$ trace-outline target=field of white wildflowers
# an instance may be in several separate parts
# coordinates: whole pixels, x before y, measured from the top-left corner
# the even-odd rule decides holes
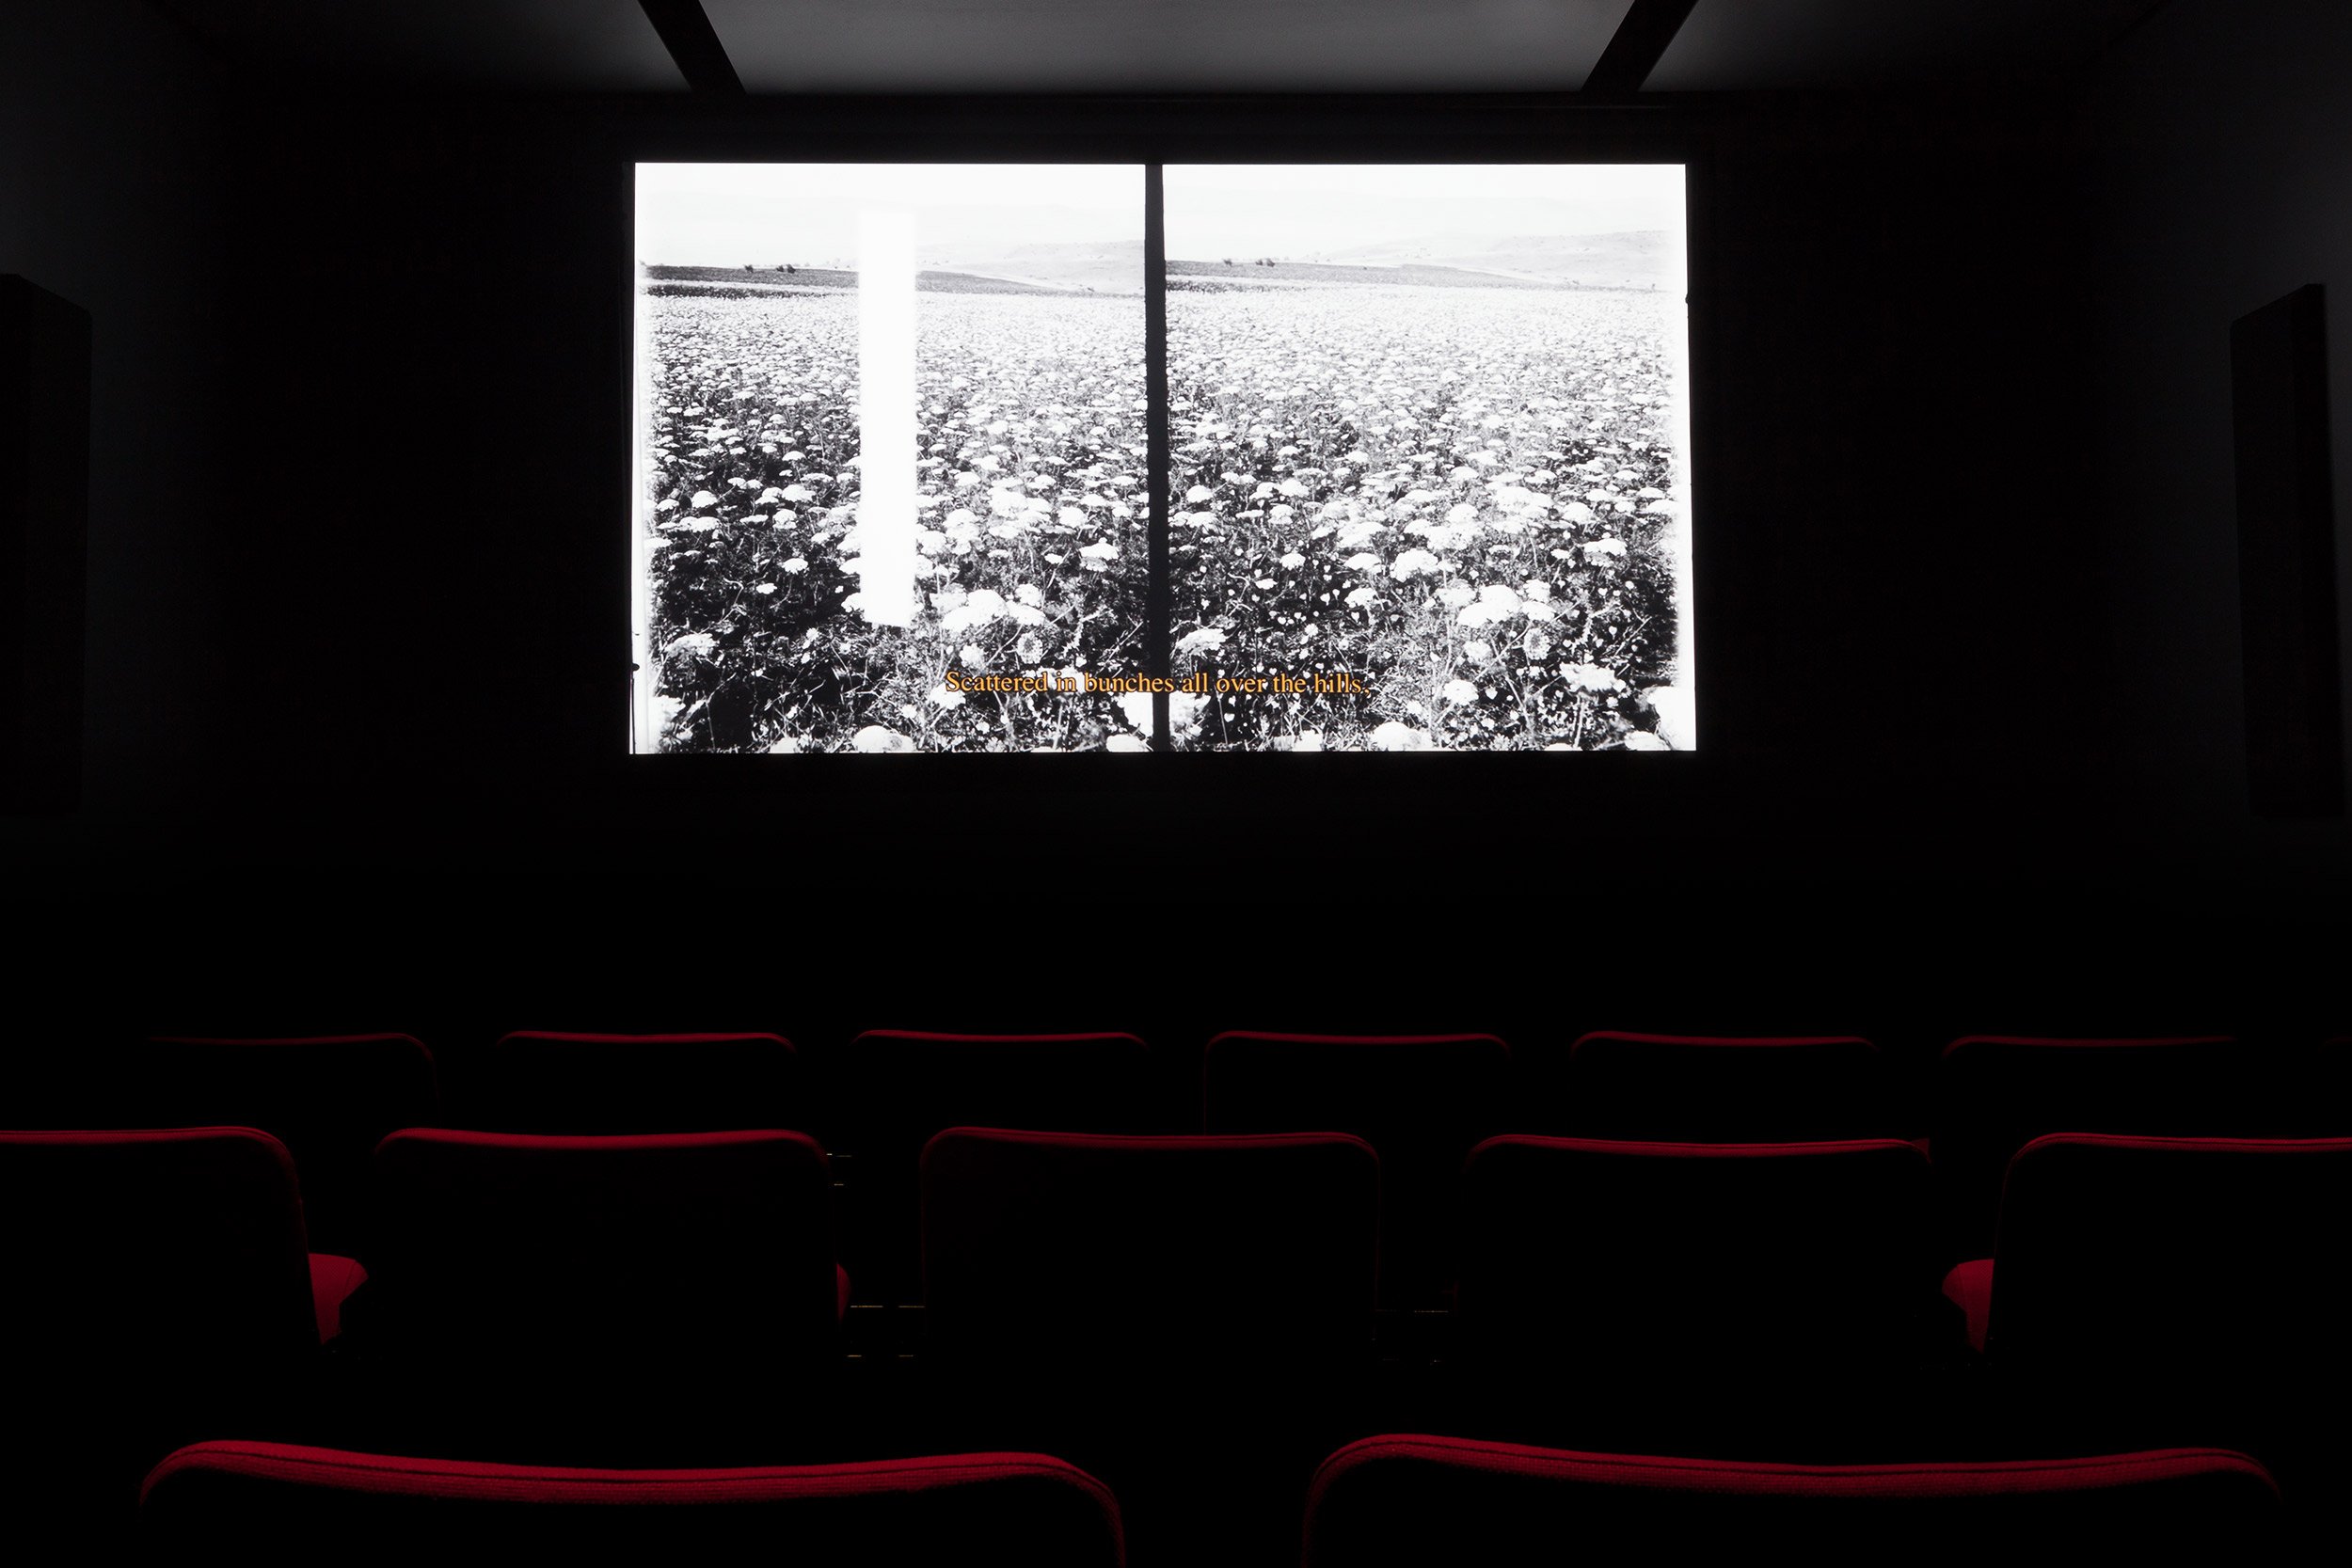
[[[1205,661],[1233,674],[1356,673],[1371,691],[1365,698],[1302,695],[1214,699],[1184,716],[1179,744],[1230,749],[1667,749],[1649,693],[1674,676],[1677,644],[1673,557],[1661,540],[1677,507],[1670,372],[1680,298],[1662,292],[1224,280],[1200,265],[1170,273],[1168,301],[1173,454],[1171,531],[1176,673]]]
[[[946,674],[1131,673],[1140,665],[1147,547],[1143,301],[1138,297],[925,292],[917,297],[921,616],[912,627],[873,626],[855,611],[858,306],[854,287],[802,290],[767,281],[751,290],[691,292],[677,284],[648,291],[652,387],[647,461],[653,518],[651,634],[661,750],[709,752],[1143,750],[1150,710],[1096,698],[964,693],[947,689]]]
[[[1365,284],[1269,276],[1248,283],[1171,270],[1168,288],[1174,674],[1356,674],[1369,694],[1170,699],[1178,746],[1240,750],[1666,749],[1658,710],[1678,657],[1671,530],[1677,510],[1670,351],[1682,302],[1661,292]],[[857,300],[848,275],[765,276],[735,287],[670,281],[649,289],[650,642],[661,750],[716,752],[1143,750],[1151,726],[1150,699],[957,692],[946,674],[1134,674],[1141,665],[1147,585],[1146,421],[1141,298],[1009,292],[918,294],[920,617],[908,628],[872,626],[856,610]]]

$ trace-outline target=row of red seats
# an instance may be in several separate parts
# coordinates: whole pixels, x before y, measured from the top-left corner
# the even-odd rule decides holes
[[[654,1386],[700,1370],[780,1375],[834,1355],[850,1284],[834,1255],[826,1155],[806,1136],[786,1131],[574,1138],[410,1129],[378,1148],[385,1227],[365,1294],[352,1259],[308,1254],[298,1185],[282,1146],[251,1129],[152,1132],[0,1134],[0,1178],[10,1253],[28,1279],[4,1308],[24,1341],[134,1344],[208,1366],[287,1364],[365,1307],[362,1338],[421,1377],[551,1386],[592,1369],[605,1396],[637,1370]],[[1853,1385],[1932,1359],[1940,1347],[1927,1155],[1905,1141],[1704,1146],[1503,1136],[1477,1146],[1461,1176],[1452,1356],[1467,1368],[1502,1367],[1515,1386],[1544,1377],[1654,1390],[1663,1383]],[[1126,1136],[955,1128],[933,1137],[923,1155],[924,1352],[952,1369],[1027,1370],[1051,1364],[1335,1366],[1369,1354],[1374,1340],[1382,1163],[1369,1144],[1343,1133]],[[2030,1143],[2010,1164],[1998,1251],[1944,1279],[1992,1360],[2047,1387],[2128,1386],[2152,1367],[2165,1405],[2204,1418],[2233,1395],[2342,1376],[2347,1338],[2332,1328],[2352,1269],[2339,1222],[2352,1208],[2352,1140],[2169,1139],[2057,1133]]]
[[[261,1041],[159,1039],[124,1051],[86,1053],[89,1091],[57,1105],[20,1107],[36,1126],[252,1125],[287,1143],[303,1173],[311,1232],[323,1249],[363,1256],[371,1250],[372,1150],[387,1132],[412,1125],[606,1134],[781,1126],[806,1129],[827,1145],[844,1190],[842,1243],[865,1302],[917,1300],[916,1164],[925,1140],[946,1126],[986,1125],[1105,1132],[1344,1131],[1365,1138],[1382,1154],[1386,1181],[1384,1305],[1434,1307],[1448,1281],[1444,1232],[1454,1176],[1470,1146],[1497,1132],[1539,1132],[1644,1141],[1778,1142],[1910,1136],[1891,1104],[1880,1052],[1859,1037],[1710,1039],[1601,1033],[1559,1049],[1513,1050],[1488,1035],[1382,1037],[1222,1034],[1205,1051],[1198,1108],[1186,1117],[1154,1113],[1152,1053],[1132,1035],[971,1037],[878,1031],[862,1035],[820,1073],[781,1037],[514,1034],[459,1059],[456,1087],[445,1093],[434,1055],[405,1035]],[[2219,1037],[2120,1040],[2049,1040],[1975,1037],[1954,1042],[1940,1061],[1932,1144],[1946,1261],[1990,1254],[2001,1177],[2015,1150],[2044,1132],[2078,1131],[2188,1135],[2352,1134],[2352,1106],[2326,1089],[2325,1051],[2294,1067]]]
[[[2158,1562],[2243,1561],[2276,1544],[2279,1493],[2260,1465],[2230,1450],[2181,1449],[2046,1461],[1813,1467],[1597,1454],[1402,1433],[1366,1438],[1335,1452],[1317,1468],[1302,1513],[1305,1568],[1488,1568],[1573,1550],[1586,1560],[1694,1560],[1783,1551],[1828,1565],[1879,1563],[1896,1549],[1909,1561],[1982,1563],[1991,1553],[2093,1542],[2106,1553]],[[1009,1551],[1026,1568],[1121,1568],[1126,1560],[1120,1508],[1111,1490],[1084,1470],[1041,1454],[982,1453],[836,1465],[681,1471],[585,1470],[438,1462],[278,1445],[211,1441],[174,1452],[147,1479],[140,1508],[158,1554],[242,1553],[289,1560],[332,1543],[379,1560],[462,1541],[469,1550],[513,1547],[580,1562],[657,1560],[756,1544],[801,1560],[872,1564],[956,1561],[982,1544]]]
[[[1925,1149],[1894,1138],[1726,1146],[1506,1136],[1463,1148],[1425,1133],[1432,1064],[1492,1061],[1497,1041],[1453,1037],[1406,1040],[1260,1039],[1227,1048],[1229,1064],[1263,1057],[1305,1097],[1276,1127],[1359,1113],[1371,1133],[1136,1136],[960,1129],[890,1160],[865,1143],[855,1196],[871,1203],[903,1169],[904,1236],[922,1235],[925,1401],[956,1439],[925,1450],[1033,1449],[1095,1461],[1071,1440],[1136,1431],[1139,1411],[1214,1408],[1216,1388],[1254,1402],[1277,1500],[1294,1443],[1392,1427],[1345,1408],[1373,1344],[1376,1282],[1410,1266],[1459,1291],[1439,1366],[1457,1383],[1443,1408],[1465,1431],[1556,1444],[1564,1423],[1617,1440],[1661,1411],[1651,1451],[1692,1451],[1726,1411],[1750,1418],[1732,1446],[1791,1458],[1807,1424],[1834,1445],[1919,1393],[1907,1375],[1957,1332],[1936,1315],[1944,1263]],[[569,1425],[589,1463],[615,1463],[628,1435],[701,1421],[710,1388],[765,1388],[797,1410],[821,1409],[848,1291],[832,1239],[829,1161],[799,1133],[542,1136],[399,1130],[345,1186],[376,1280],[354,1299],[358,1261],[304,1256],[300,1189],[283,1148],[253,1131],[0,1137],[8,1245],[40,1287],[0,1305],[16,1343],[82,1347],[81,1404],[101,1410],[130,1481],[176,1440],[281,1433],[296,1368],[347,1305],[372,1386],[439,1434],[410,1450],[484,1456],[485,1411],[532,1411],[531,1456]],[[2327,1304],[2343,1299],[2344,1255],[2329,1227],[2346,1195],[2346,1144],[2329,1141],[2122,1138],[2067,1132],[2030,1144],[2014,1161],[1998,1253],[1946,1278],[2000,1379],[2072,1452],[2223,1442],[2274,1460],[2294,1497],[2313,1472],[2284,1395],[2329,1400],[2345,1382]],[[269,1088],[290,1115],[322,1109],[291,1086],[349,1060],[430,1060],[411,1040],[152,1045],[140,1092]],[[955,1065],[907,1092],[907,1101],[1009,1093],[1016,1107],[1142,1050],[1124,1036],[1005,1042],[901,1036]],[[692,1040],[531,1040],[554,1098],[603,1059],[611,1089],[694,1083]],[[1093,1462],[1163,1525],[1185,1505],[1166,1481],[1197,1455]],[[2183,1076],[2209,1041],[2048,1048],[2054,1057]],[[1788,1064],[1827,1057],[1810,1047],[1671,1043],[1692,1063]],[[39,1425],[23,1476],[88,1477],[87,1450]],[[1003,1062],[1057,1062],[1028,1085]],[[357,1146],[350,1119],[312,1154]]]

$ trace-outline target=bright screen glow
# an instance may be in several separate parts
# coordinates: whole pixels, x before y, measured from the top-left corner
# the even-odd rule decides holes
[[[1163,171],[1168,464],[1166,667],[1152,666],[1145,168],[1135,166],[639,165],[637,173],[637,474],[630,526],[635,752],[821,752],[1686,750],[1692,748],[1683,170],[1677,166],[1168,166]]]

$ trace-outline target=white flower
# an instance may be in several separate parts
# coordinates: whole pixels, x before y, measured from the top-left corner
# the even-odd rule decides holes
[[[808,568],[808,562],[803,558],[796,556],[782,562],[782,570],[790,575],[796,575],[805,572]]]
[[[1522,587],[1521,592],[1526,599],[1537,601],[1549,601],[1551,595],[1552,590],[1550,583],[1542,579],[1529,579]]]
[[[1493,657],[1493,648],[1486,641],[1472,641],[1465,643],[1463,651],[1464,657],[1473,661],[1484,661]]]
[[[1590,507],[1581,501],[1570,501],[1561,508],[1564,518],[1572,523],[1581,524],[1591,523],[1594,519],[1594,515]]]
[[[851,748],[859,752],[881,753],[907,753],[915,751],[914,742],[907,736],[881,725],[868,725],[857,731],[851,740]]]
[[[1594,693],[1610,693],[1619,689],[1619,683],[1615,675],[1606,668],[1587,663],[1564,665],[1562,674],[1571,688]]]
[[[985,670],[987,663],[987,653],[976,643],[967,643],[959,650],[959,659],[967,668],[977,670]]]
[[[959,606],[944,614],[942,621],[943,630],[953,633],[993,621],[1007,613],[1008,605],[999,594],[988,589],[974,590]]]
[[[1177,657],[1187,657],[1203,651],[1222,647],[1228,634],[1221,628],[1200,627],[1178,639],[1172,653]]]
[[[1306,557],[1294,549],[1279,558],[1279,563],[1286,569],[1295,571],[1305,564]]]
[[[698,490],[691,499],[691,505],[698,510],[717,505],[718,498],[709,490]]]
[[[1372,733],[1370,738],[1375,749],[1386,752],[1424,752],[1432,749],[1430,738],[1426,732],[1395,721],[1389,721],[1376,727]]]
[[[1463,609],[1459,618],[1463,626],[1475,626],[1501,623],[1519,614],[1523,606],[1517,593],[1505,585],[1490,584],[1479,590],[1476,602]]]
[[[1369,586],[1355,588],[1344,596],[1344,603],[1351,608],[1362,608],[1376,602],[1376,592]]]
[[[1082,546],[1078,552],[1082,559],[1094,562],[1107,562],[1117,558],[1119,551],[1117,546],[1104,542],[1099,542]]]
[[[1446,701],[1457,705],[1466,705],[1477,701],[1479,694],[1478,688],[1468,680],[1457,678],[1447,683],[1440,692]]]
[[[1347,569],[1358,571],[1375,570],[1383,564],[1379,556],[1370,552],[1359,552],[1343,562]]]
[[[696,632],[683,635],[666,644],[664,652],[683,652],[692,654],[707,654],[716,648],[716,639],[712,634]]]
[[[1184,498],[1186,504],[1197,504],[1215,499],[1215,491],[1206,485],[1195,484],[1186,491]]]
[[[966,700],[962,692],[943,684],[928,693],[928,701],[944,709],[951,709],[963,705]]]
[[[1597,563],[1604,561],[1622,562],[1627,552],[1625,543],[1621,539],[1611,537],[1585,543],[1581,547],[1587,562]]]
[[[777,591],[777,585],[771,582],[764,582],[755,586],[754,592],[760,595],[771,595]]]
[[[784,488],[781,498],[797,505],[806,503],[814,499],[813,493],[805,486],[796,483]]]
[[[1443,568],[1435,556],[1424,550],[1413,549],[1402,553],[1390,568],[1391,576],[1399,579],[1408,579],[1417,575],[1437,573]]]

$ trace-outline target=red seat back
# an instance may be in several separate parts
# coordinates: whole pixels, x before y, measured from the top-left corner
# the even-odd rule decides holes
[[[777,1035],[754,1033],[628,1035],[524,1031],[508,1034],[488,1049],[462,1059],[455,1120],[479,1129],[554,1134],[643,1134],[815,1126],[819,1118],[804,1066],[791,1042]]]
[[[1914,1145],[1893,1140],[1784,1145],[1643,1144],[1510,1136],[1487,1141],[1472,1154],[1465,1173],[1457,1329],[1470,1360],[1589,1383],[1612,1381],[1667,1386],[1772,1377],[1783,1382],[1863,1377],[1910,1364],[1940,1313],[1927,1160]]]
[[[1368,1144],[1344,1134],[1121,1137],[959,1128],[932,1138],[922,1166],[927,1335],[934,1353],[961,1367],[1073,1367],[1091,1360],[1135,1368],[1323,1367],[1368,1349],[1377,1269],[1378,1160]]]
[[[210,1433],[282,1419],[318,1347],[299,1195],[291,1158],[278,1141],[248,1128],[194,1128],[169,1131],[0,1132],[0,1256],[8,1270],[0,1294],[0,1342],[8,1346],[5,1418],[0,1418],[0,1509],[27,1540],[40,1540],[45,1527],[68,1530],[84,1547],[130,1524],[139,1475],[175,1446]]]
[[[88,1356],[77,1375],[143,1369],[139,1375],[160,1375],[172,1367],[202,1378],[249,1376],[257,1366],[297,1360],[317,1344],[300,1195],[292,1159],[278,1141],[252,1128],[212,1127],[159,1131],[0,1132],[0,1255],[9,1262],[10,1284],[0,1295],[8,1343],[70,1367]]]
[[[1039,1568],[1120,1568],[1123,1559],[1120,1509],[1108,1490],[1081,1470],[1041,1454],[987,1453],[792,1467],[695,1470],[596,1470],[444,1462],[269,1444],[210,1441],[173,1453],[149,1476],[140,1508],[149,1540],[175,1559],[237,1554],[288,1561],[335,1542],[334,1556],[388,1561],[395,1553],[444,1552],[452,1542],[532,1560],[704,1561],[741,1547],[748,1556],[850,1563],[946,1562],[968,1556],[976,1543],[1018,1544],[1017,1560]]]
[[[2345,1328],[2352,1253],[2344,1237],[2352,1207],[2352,1139],[2279,1140],[2181,1139],[2068,1133],[2035,1139],[2012,1161],[2003,1196],[1987,1342],[1987,1353],[2009,1380],[2079,1404],[2079,1394],[2130,1405],[2131,1418],[2226,1433],[2232,1442],[2256,1442],[2248,1433],[2275,1432],[2278,1418],[2352,1390],[2352,1335]]]
[[[1800,1142],[1903,1136],[1881,1053],[1869,1040],[1856,1037],[1694,1037],[1595,1031],[1562,1048],[1555,1044],[1525,1052],[1524,1090],[1512,1131],[1635,1141],[1700,1142]]]
[[[823,1151],[804,1134],[781,1131],[579,1138],[414,1129],[387,1137],[376,1152],[387,1229],[371,1282],[364,1337],[382,1354],[469,1367],[490,1377],[576,1374],[600,1385],[674,1381],[718,1367],[742,1372],[772,1362],[833,1354],[838,1305],[828,1174]]]
[[[1819,1564],[1983,1564],[2026,1551],[2057,1553],[2079,1542],[2095,1542],[2102,1556],[2171,1562],[2258,1560],[2276,1526],[2280,1495],[2266,1472],[2245,1455],[2210,1449],[2005,1462],[1825,1466],[1597,1454],[1446,1437],[1400,1435],[1367,1438],[1330,1456],[1311,1489],[1306,1528],[1306,1568],[1419,1568],[1437,1562],[1481,1568],[1570,1555],[1577,1560],[1688,1562],[1792,1559]]]

